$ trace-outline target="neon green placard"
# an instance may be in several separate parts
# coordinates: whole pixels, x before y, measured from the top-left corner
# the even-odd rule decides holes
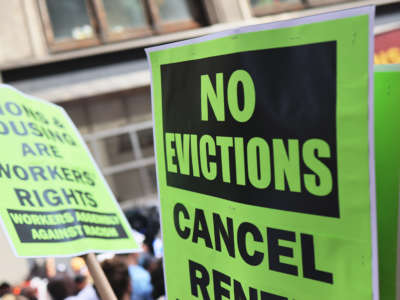
[[[373,8],[368,7],[295,20],[247,27],[196,39],[147,49],[152,72],[152,91],[159,192],[165,254],[165,270],[168,298],[181,300],[198,299],[302,300],[321,299],[379,299],[377,256],[373,127],[372,60]]]
[[[1,144],[0,175],[0,185],[1,195],[0,209],[2,224],[17,255],[33,257],[46,256],[66,256],[105,251],[124,252],[137,248],[137,244],[132,236],[129,225],[125,219],[116,201],[73,123],[62,108],[54,104],[29,97],[6,85],[0,85],[0,138]]]
[[[399,249],[398,227],[400,191],[400,141],[399,137],[400,129],[400,65],[393,65],[391,66],[377,66],[374,73],[375,107],[375,137],[376,163],[377,207],[378,222],[379,254],[380,294],[382,299],[393,300],[397,299],[398,292],[396,287],[399,280],[398,247]]]

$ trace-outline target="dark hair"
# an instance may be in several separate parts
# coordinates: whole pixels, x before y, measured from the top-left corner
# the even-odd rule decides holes
[[[120,260],[115,258],[114,259],[110,259],[103,261],[101,265],[104,272],[118,300],[121,300],[126,292],[130,291],[129,290],[130,279],[128,270],[127,266]]]
[[[81,284],[85,282],[86,280],[86,276],[82,275],[78,275],[74,277],[74,283],[77,284]]]
[[[163,262],[162,258],[159,259],[153,262],[151,269],[151,282],[154,288],[153,291],[152,295],[154,299],[158,298],[161,296],[165,295],[164,277],[163,268]]]
[[[73,283],[71,279],[69,278],[55,278],[50,280],[47,286],[47,289],[53,300],[62,300],[69,296],[73,296]]]
[[[6,294],[11,292],[11,287],[9,283],[7,282],[2,282],[0,286],[0,297],[1,297]]]
[[[7,282],[2,282],[0,286],[0,289],[7,289],[11,287],[9,283]]]

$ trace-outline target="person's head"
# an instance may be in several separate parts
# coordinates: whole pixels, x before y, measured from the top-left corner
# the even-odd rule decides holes
[[[74,279],[75,287],[75,291],[76,293],[82,290],[87,285],[88,281],[86,276],[80,275],[76,275]]]
[[[116,258],[108,259],[102,262],[101,266],[118,300],[128,299],[130,292],[130,279],[128,269],[125,263],[120,260]]]
[[[141,254],[141,252],[133,252],[135,253],[120,254],[115,258],[123,262],[127,265],[138,265],[139,263],[139,258]]]
[[[11,287],[9,283],[5,282],[3,282],[2,284],[1,282],[0,289],[0,297],[8,293],[11,293]]]
[[[153,291],[153,296],[155,299],[165,294],[164,276],[163,269],[163,262],[161,258],[152,262],[150,268],[151,278],[151,282],[154,288]]]
[[[23,288],[22,289],[20,294],[25,297],[29,300],[37,300],[37,290],[36,290],[33,288],[28,286]]]
[[[74,291],[73,288],[73,284],[69,278],[53,278],[52,280],[51,278],[47,286],[47,289],[53,300],[64,300],[67,296],[72,296]]]

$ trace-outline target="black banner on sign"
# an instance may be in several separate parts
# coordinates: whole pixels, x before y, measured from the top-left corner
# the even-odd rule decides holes
[[[53,212],[24,211],[8,209],[8,214],[16,230],[21,242],[25,243],[58,242],[62,242],[86,238],[109,239],[116,239],[127,238],[127,235],[116,214],[110,213],[100,213],[78,209],[74,210],[70,209]]]
[[[166,177],[167,185],[246,204],[303,213],[335,217],[339,217],[338,189],[337,184],[336,121],[336,41],[239,53],[163,65],[161,69],[164,139],[166,158]],[[228,104],[228,97],[235,94],[230,87],[232,75],[238,70],[243,70],[250,75],[255,90],[255,108],[251,118],[243,122],[233,117],[232,109]],[[244,110],[245,83],[236,81],[237,110]],[[262,173],[269,178],[263,187],[252,184]],[[223,96],[225,103],[223,111],[219,111],[209,98],[219,101]],[[210,168],[212,163],[216,166],[216,175],[201,176],[205,169]],[[250,155],[258,157],[258,168],[250,168]],[[188,169],[183,170],[180,161],[191,157]],[[263,148],[258,144],[250,150],[248,145],[262,142]],[[205,122],[202,109],[207,109],[207,118]],[[316,140],[324,147],[314,146]],[[204,106],[204,99],[208,99],[210,103]],[[319,189],[321,184],[326,184],[327,188]],[[207,162],[193,163],[206,158]],[[205,81],[208,85],[206,93],[204,89]],[[218,146],[218,140],[226,144]],[[201,154],[201,150],[207,151],[207,155]],[[239,177],[239,168],[244,172]],[[202,138],[205,146],[201,149]],[[177,167],[170,170],[171,164]]]

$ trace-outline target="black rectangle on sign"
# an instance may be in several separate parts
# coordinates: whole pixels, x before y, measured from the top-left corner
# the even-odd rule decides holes
[[[215,155],[208,157],[210,162],[215,162],[217,166],[217,177],[213,180],[208,180],[202,176],[185,175],[166,170],[167,185],[246,204],[302,213],[335,217],[339,217],[338,189],[337,181],[336,116],[336,41],[321,43],[236,53],[214,57],[162,65],[161,70],[164,143],[166,133],[194,134],[198,136],[209,135],[214,139],[218,136],[227,137],[242,137],[245,145],[252,137],[259,137],[265,140],[270,148],[270,168],[271,184],[266,188],[260,189],[251,185],[246,177],[246,185],[235,184],[235,155],[232,146],[229,150],[230,177],[233,181],[228,183],[222,179],[221,155],[218,151]],[[226,104],[224,113],[225,121],[217,121],[209,103],[209,121],[201,121],[201,76],[207,74],[216,91],[216,73],[223,73],[225,102],[226,102],[228,81],[232,73],[237,70],[244,70],[251,75],[255,88],[256,101],[254,113],[247,122],[241,123],[233,118]],[[329,157],[318,157],[318,160],[328,168],[331,174],[332,187],[327,194],[322,196],[311,193],[305,186],[305,174],[312,174],[317,185],[319,179],[304,161],[302,151],[304,143],[312,139],[321,139],[329,145],[330,153]],[[280,139],[287,148],[289,140],[296,140],[299,146],[299,174],[301,189],[292,192],[289,188],[288,178],[284,176],[284,190],[277,188],[274,170],[274,154],[273,139]],[[239,84],[237,89],[239,108],[243,103],[243,89]],[[177,158],[173,157],[173,162],[177,165]],[[173,141],[172,146],[177,147]]]
[[[69,209],[50,212],[48,211],[29,211],[8,209],[7,211],[21,242],[26,243],[44,243],[65,242],[85,238],[108,239],[120,239],[127,238],[127,234],[121,224],[117,215],[112,213],[101,213],[76,209]]]

